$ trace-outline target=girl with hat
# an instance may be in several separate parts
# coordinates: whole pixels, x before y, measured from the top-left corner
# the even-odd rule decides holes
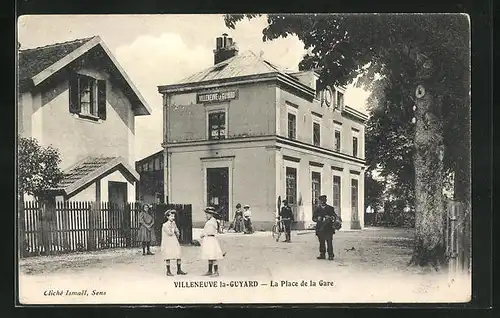
[[[251,234],[255,231],[253,231],[253,227],[251,219],[251,212],[250,207],[249,205],[245,205],[243,214],[244,226],[245,227],[244,232],[246,234]]]
[[[150,250],[151,242],[154,242],[156,239],[154,231],[154,225],[155,221],[153,216],[151,213],[151,205],[144,204],[141,211],[138,216],[138,221],[140,225],[138,233],[138,241],[142,242],[143,255],[154,255]],[[147,246],[147,252],[145,251]]]
[[[243,210],[241,209],[241,205],[239,202],[236,206],[235,216],[234,221],[234,231],[238,233],[243,231],[243,226],[244,228],[243,221]]]
[[[217,233],[218,223],[216,219],[219,216],[213,207],[208,207],[204,210],[206,215],[207,221],[200,236],[202,240],[201,245],[201,258],[208,261],[208,271],[202,276],[219,276],[218,265],[217,261],[224,258],[223,254],[218,241],[215,237]]]
[[[171,273],[170,264],[170,260],[177,260],[177,275],[186,275],[187,273],[183,272],[181,268],[181,250],[180,245],[178,240],[180,233],[175,222],[175,218],[176,210],[169,210],[164,213],[167,219],[162,227],[162,231],[161,250],[164,260],[165,258],[167,272],[166,273],[167,276],[175,276]]]

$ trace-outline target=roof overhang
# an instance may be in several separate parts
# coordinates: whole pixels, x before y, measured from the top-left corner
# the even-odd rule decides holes
[[[102,178],[117,170],[119,170],[125,174],[128,178],[136,181],[140,181],[140,176],[135,169],[130,166],[122,157],[117,157],[79,179],[67,186],[62,188],[55,188],[50,190],[52,191],[61,193],[66,196],[70,197],[75,194],[87,187],[98,179]]]
[[[315,91],[311,88],[295,79],[290,75],[279,72],[269,72],[271,73],[266,73],[244,76],[213,80],[190,83],[177,84],[158,86],[158,92],[162,94],[185,93],[205,89],[210,89],[225,86],[229,86],[255,83],[271,81],[277,81],[287,86],[306,94],[312,98],[315,96]]]
[[[366,123],[367,119],[368,121],[368,116],[365,114],[349,106],[345,105],[344,105],[342,113],[354,119],[363,123]]]
[[[32,85],[36,86],[43,82],[56,73],[88,52],[95,47],[99,46],[103,49],[107,56],[112,62],[118,71],[119,75],[121,76],[128,87],[133,93],[134,96],[137,101],[133,106],[135,115],[149,115],[152,113],[152,109],[145,100],[121,66],[108,48],[99,36],[96,36],[78,48],[45,69],[31,78]],[[23,83],[23,86],[28,87],[27,85]]]

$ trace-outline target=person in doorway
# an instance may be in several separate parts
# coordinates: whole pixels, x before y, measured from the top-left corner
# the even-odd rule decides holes
[[[280,212],[280,217],[283,223],[285,232],[285,239],[284,243],[285,242],[291,243],[291,225],[294,219],[293,213],[291,208],[288,204],[288,202],[286,199],[282,201],[283,205]]]
[[[244,233],[247,234],[251,234],[255,231],[253,231],[252,219],[251,221],[252,214],[249,205],[245,205],[244,208],[243,216],[244,226]]]
[[[161,251],[163,258],[166,263],[166,276],[175,276],[171,273],[170,260],[176,260],[177,264],[177,275],[186,275],[186,272],[182,271],[181,266],[181,248],[179,243],[179,239],[180,233],[175,222],[176,210],[169,210],[164,213],[167,219],[162,228]]]
[[[139,225],[138,237],[138,241],[142,242],[143,255],[155,255],[151,252],[150,247],[152,242],[156,241],[154,230],[154,226],[155,222],[154,217],[151,212],[152,205],[144,204],[142,210],[139,214],[138,219]]]
[[[219,216],[213,207],[208,207],[203,211],[205,212],[207,221],[200,236],[202,240],[201,245],[201,258],[204,260],[208,260],[208,271],[202,276],[219,276],[218,261],[224,258],[221,248],[218,241],[216,237],[217,231],[217,219]]]
[[[333,234],[335,233],[335,229],[334,224],[338,223],[340,219],[335,212],[333,207],[327,204],[327,199],[326,195],[320,195],[319,198],[319,205],[314,209],[312,221],[316,223],[316,235],[319,241],[319,250],[320,254],[316,259],[325,259],[325,254],[327,251],[329,260],[334,260],[333,243]],[[326,242],[326,248],[324,247]]]
[[[225,230],[225,225],[226,227],[225,221],[227,213],[224,205],[222,205],[217,213],[219,215],[218,224],[218,232],[219,234],[223,234]]]
[[[238,233],[243,231],[243,226],[244,228],[243,221],[243,210],[241,209],[241,205],[239,202],[236,206],[235,217],[233,222],[234,224],[234,231]]]

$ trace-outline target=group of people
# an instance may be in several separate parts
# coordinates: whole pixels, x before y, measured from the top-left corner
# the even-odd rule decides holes
[[[222,251],[216,236],[219,226],[218,220],[222,217],[217,213],[213,207],[208,207],[204,209],[207,220],[200,236],[201,241],[201,259],[208,260],[208,271],[202,276],[219,276],[218,261],[224,258],[225,255]],[[182,264],[181,249],[179,241],[180,233],[175,221],[177,211],[173,209],[165,211],[165,218],[166,220],[162,226],[161,249],[161,253],[166,265],[166,276],[174,276],[171,269],[171,261],[175,261],[177,266],[177,275],[186,275],[187,273],[182,270]],[[142,242],[143,251],[143,255],[154,255],[150,250],[151,242],[155,241],[156,239],[153,227],[154,225],[154,218],[151,212],[151,205],[145,204],[142,210],[139,214],[139,226],[138,240]]]
[[[333,207],[327,204],[327,195],[322,195],[318,197],[319,205],[315,207],[313,212],[312,221],[316,222],[315,233],[318,238],[319,244],[319,255],[316,259],[326,259],[326,254],[328,254],[328,260],[334,260],[333,243],[333,236],[337,230],[341,229],[342,220]],[[279,216],[284,228],[285,236],[284,242],[291,243],[291,225],[294,220],[293,212],[287,200],[282,200],[283,205],[280,211]]]
[[[326,195],[320,195],[319,204],[313,211],[312,221],[316,223],[315,232],[319,242],[319,255],[316,259],[326,259],[326,253],[329,260],[334,260],[333,245],[333,236],[341,227],[341,219],[332,207],[326,203],[327,199]],[[206,220],[201,236],[201,259],[208,261],[208,269],[204,276],[219,276],[218,261],[225,257],[215,234],[219,233],[219,221],[221,217],[212,206],[204,209]],[[175,260],[177,267],[177,275],[187,275],[182,269],[181,248],[179,242],[180,233],[175,222],[176,211],[172,209],[165,212],[166,220],[162,227],[161,252],[166,264],[166,276],[173,276],[170,261]],[[140,225],[138,238],[142,243],[143,255],[154,255],[150,250],[150,243],[156,239],[153,228],[154,224],[154,218],[150,212],[151,206],[146,204],[139,215],[139,221]],[[234,225],[235,231],[253,232],[250,208],[247,204],[241,212],[241,204],[237,204],[237,211],[235,215]],[[291,242],[291,225],[294,220],[292,209],[288,204],[287,200],[283,200],[283,205],[280,211],[279,216],[284,226],[285,242]]]
[[[236,206],[235,216],[233,222],[230,224],[229,229],[234,229],[235,232],[238,233],[242,232],[246,234],[252,234],[254,231],[251,218],[252,214],[249,205],[245,205],[242,211],[241,206],[239,202]]]

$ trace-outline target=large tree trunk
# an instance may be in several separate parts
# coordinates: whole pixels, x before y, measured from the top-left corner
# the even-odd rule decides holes
[[[445,227],[445,212],[442,189],[443,181],[443,156],[444,150],[441,111],[441,101],[435,89],[431,84],[433,66],[430,60],[424,59],[417,73],[415,124],[415,146],[416,150],[414,158],[415,174],[415,229],[416,235],[414,253],[410,264],[421,266],[431,266],[438,270],[446,262],[445,257],[444,231]]]

